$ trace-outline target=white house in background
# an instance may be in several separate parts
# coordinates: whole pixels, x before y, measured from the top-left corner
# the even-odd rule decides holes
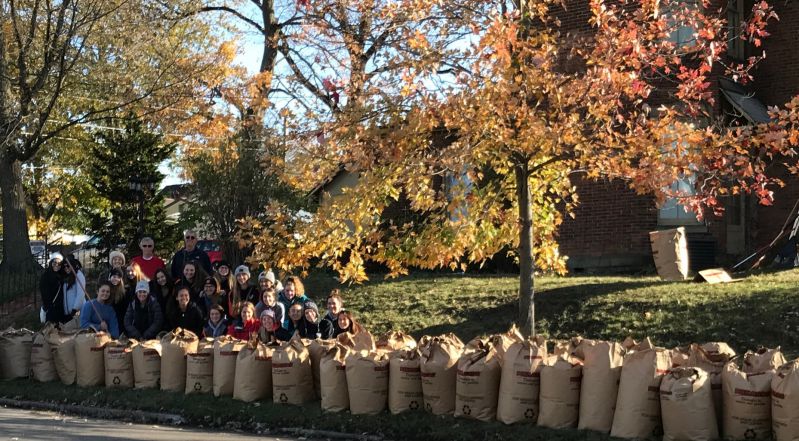
[[[164,197],[164,202],[165,214],[167,223],[174,224],[178,222],[182,214],[187,210],[190,200],[188,184],[172,184],[164,187],[161,192]]]

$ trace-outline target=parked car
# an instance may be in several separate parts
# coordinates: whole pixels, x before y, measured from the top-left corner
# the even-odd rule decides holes
[[[223,260],[223,254],[220,242],[213,240],[207,239],[203,239],[198,241],[197,246],[200,250],[204,251],[209,257],[210,261],[212,265],[219,261]]]

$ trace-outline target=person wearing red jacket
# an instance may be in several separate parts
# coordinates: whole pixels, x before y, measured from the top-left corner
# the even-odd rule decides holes
[[[255,306],[250,302],[244,302],[241,308],[240,317],[233,321],[228,328],[228,335],[241,340],[249,340],[252,335],[258,333],[261,323],[255,316]]]

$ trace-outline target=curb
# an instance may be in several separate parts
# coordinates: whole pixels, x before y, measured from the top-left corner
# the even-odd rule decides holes
[[[181,415],[131,410],[124,410],[108,408],[100,408],[88,406],[56,403],[19,400],[0,397],[0,406],[14,408],[30,410],[40,410],[107,420],[119,420],[142,424],[150,424],[193,427],[188,420]],[[383,437],[374,435],[349,433],[299,428],[276,428],[265,431],[270,434],[283,434],[301,438],[370,441],[387,441]],[[203,430],[209,430],[206,426]]]

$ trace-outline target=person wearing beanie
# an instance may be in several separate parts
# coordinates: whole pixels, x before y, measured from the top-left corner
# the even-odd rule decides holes
[[[135,288],[135,299],[130,302],[124,317],[124,327],[126,334],[129,338],[134,338],[140,340],[147,340],[155,338],[162,328],[164,319],[163,313],[158,302],[154,297],[150,296],[150,288],[148,282],[143,280],[138,282]]]
[[[126,313],[129,305],[135,296],[128,293],[132,292],[134,287],[126,288],[124,278],[123,271],[118,268],[112,268],[109,273],[107,282],[109,282],[111,287],[111,296],[110,303],[116,312],[118,323],[123,324]]]
[[[126,262],[126,258],[122,252],[117,250],[114,250],[109,253],[108,264],[108,268],[100,273],[97,282],[98,286],[102,283],[110,280],[111,271],[115,270],[120,270],[124,276]]]
[[[213,276],[218,280],[220,293],[224,295],[228,295],[232,293],[232,289],[235,283],[235,279],[229,263],[225,260],[221,260],[217,262],[216,272]]]
[[[286,329],[282,328],[276,319],[274,311],[267,309],[260,314],[260,323],[261,325],[258,332],[258,337],[261,342],[268,345],[277,345],[279,341],[287,341],[291,338],[291,334]]]
[[[318,319],[318,309],[314,302],[308,301],[303,304],[297,302],[291,306],[289,312],[289,321],[288,334],[293,335],[296,331],[301,338],[316,339],[318,332],[318,326],[315,320]]]
[[[233,319],[237,318],[240,312],[241,306],[244,302],[249,302],[255,305],[259,300],[259,293],[257,287],[250,283],[250,279],[251,275],[250,270],[246,265],[240,265],[235,270],[234,275],[236,281],[232,290],[232,295],[229,296],[228,315]]]
[[[260,273],[258,278],[259,284],[260,289],[261,287],[261,293],[267,287],[267,283],[274,287],[277,293],[280,293],[283,289],[283,285],[280,281],[276,279],[275,275],[271,268]]]
[[[269,288],[261,294],[261,301],[256,306],[256,316],[259,318],[264,310],[272,310],[274,314],[274,318],[278,324],[282,324],[285,314],[285,308],[283,304],[277,301],[277,295],[274,288]]]
[[[53,252],[47,267],[40,278],[39,287],[42,303],[42,309],[45,313],[45,322],[59,323],[63,322],[65,317],[63,303],[63,282],[64,272],[62,268],[62,264],[63,256]]]

